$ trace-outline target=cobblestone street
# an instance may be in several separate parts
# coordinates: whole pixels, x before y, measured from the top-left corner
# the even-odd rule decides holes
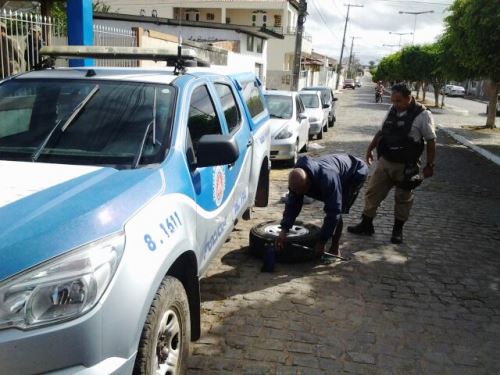
[[[352,261],[325,265],[313,262],[293,265],[277,264],[275,273],[260,273],[261,261],[248,255],[249,229],[260,222],[280,218],[284,205],[278,201],[286,191],[288,169],[281,167],[272,170],[270,207],[254,210],[252,221],[241,221],[201,282],[202,308],[202,338],[194,344],[188,374],[451,374],[492,375],[500,372],[500,168],[447,137],[444,132],[438,132],[437,153],[435,175],[418,188],[411,217],[405,227],[405,243],[393,246],[389,241],[393,220],[393,192],[388,196],[374,222],[376,234],[371,237],[356,237],[345,230],[348,225],[358,222],[364,199],[361,193],[349,216],[344,216],[344,232],[341,243],[343,253],[353,257]],[[374,104],[372,85],[338,94],[337,123],[318,144],[325,147],[309,153],[346,152],[363,157],[367,146],[380,124],[389,104]],[[320,224],[323,218],[322,203],[305,205],[299,220]]]

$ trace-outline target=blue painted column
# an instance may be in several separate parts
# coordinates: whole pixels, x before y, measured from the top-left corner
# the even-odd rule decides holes
[[[92,0],[67,0],[67,7],[68,45],[84,45],[93,46],[93,15]],[[93,59],[70,59],[69,64],[71,67],[86,66],[93,66]]]

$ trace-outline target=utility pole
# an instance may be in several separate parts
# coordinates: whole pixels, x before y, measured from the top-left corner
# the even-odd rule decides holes
[[[399,35],[399,47],[401,47],[402,36],[405,35],[413,35],[413,33],[411,32],[404,33],[394,32],[389,32],[389,34]]]
[[[403,11],[399,11],[399,14],[407,14],[414,15],[414,21],[413,34],[412,45],[414,45],[414,41],[416,28],[417,16],[422,14],[433,13],[435,12],[432,10],[429,11],[411,12]]]
[[[350,50],[350,54],[349,59],[347,71],[349,76],[353,54],[353,47],[354,39],[356,39],[360,37],[355,37],[353,36],[352,38]]]
[[[307,12],[307,5],[306,0],[300,0],[296,31],[295,50],[294,55],[293,76],[291,90],[296,91],[298,90],[299,78],[301,63],[302,39],[305,20]]]
[[[350,7],[364,7],[364,5],[346,4],[343,5],[348,7],[347,13],[344,30],[342,44],[340,58],[339,62],[337,65],[337,76],[335,88],[337,91],[339,84],[340,73],[342,68],[342,63],[344,47],[346,34],[347,25],[349,20]]]

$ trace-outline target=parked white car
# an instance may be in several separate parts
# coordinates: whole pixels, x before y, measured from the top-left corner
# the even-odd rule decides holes
[[[305,112],[309,119],[309,140],[316,135],[317,139],[323,139],[323,132],[326,132],[328,129],[328,119],[329,109],[328,105],[323,105],[321,99],[321,93],[318,91],[301,91],[299,95],[305,107]]]
[[[444,94],[447,96],[459,96],[464,97],[465,93],[465,91],[464,87],[455,85],[446,85],[444,89]]]
[[[265,96],[270,116],[271,146],[271,160],[286,160],[291,167],[297,162],[299,151],[307,151],[309,139],[309,123],[308,118],[305,113],[305,108],[297,92],[285,91],[266,91]]]

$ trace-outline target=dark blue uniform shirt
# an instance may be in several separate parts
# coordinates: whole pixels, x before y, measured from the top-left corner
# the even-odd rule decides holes
[[[350,207],[343,207],[349,200],[348,194],[351,193],[353,188],[358,187],[364,182],[368,173],[368,169],[366,165],[362,160],[346,154],[330,154],[313,158],[306,156],[301,157],[296,163],[295,168],[303,168],[311,180],[311,185],[309,190],[304,194],[310,197],[324,202],[324,211],[326,215],[321,229],[320,240],[326,242],[333,234],[338,221],[342,213]],[[284,229],[289,230],[294,223],[302,208],[303,202],[303,195],[298,195],[290,191],[288,197],[281,225]]]

